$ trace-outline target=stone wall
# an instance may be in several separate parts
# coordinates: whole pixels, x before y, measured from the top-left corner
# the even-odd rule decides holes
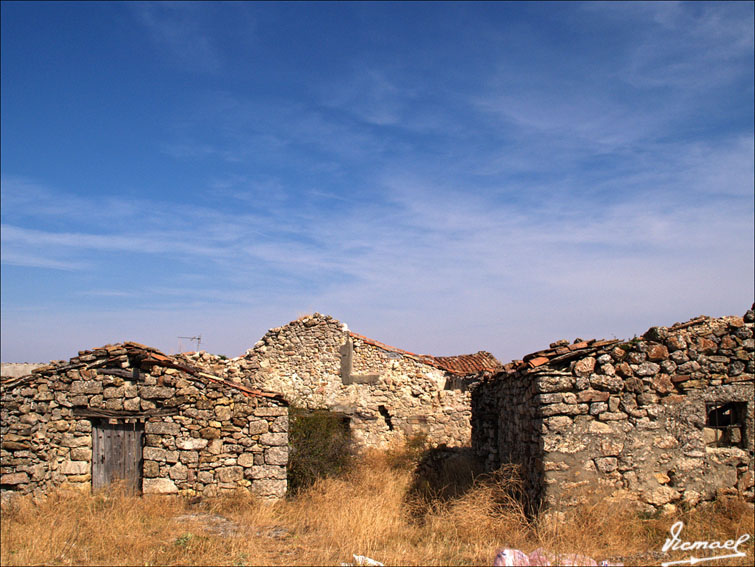
[[[288,407],[281,398],[209,376],[153,349],[132,342],[82,352],[70,361],[41,367],[30,376],[2,383],[1,431],[2,436],[0,484],[4,490],[39,493],[61,485],[88,489],[92,486],[93,430],[103,424],[130,424],[135,429],[143,429],[143,449],[138,458],[144,493],[175,493],[213,495],[219,492],[246,489],[263,498],[277,498],[286,494]]]
[[[520,465],[532,506],[566,507],[591,493],[633,500],[650,509],[672,509],[681,502],[690,505],[724,494],[741,494],[752,500],[754,463],[753,376],[755,370],[752,310],[743,317],[700,318],[670,327],[653,327],[640,338],[629,341],[559,341],[546,350],[534,353],[505,366],[505,371],[483,382],[473,395],[473,444],[476,454],[486,461],[488,470],[509,462]]]
[[[249,386],[282,393],[294,406],[311,409],[323,409],[343,413],[349,420],[353,438],[361,446],[383,446],[392,439],[425,433],[432,443],[453,446],[470,445],[470,387],[477,378],[454,375],[441,368],[434,357],[414,354],[382,344],[349,331],[347,326],[329,316],[314,314],[269,331],[245,356],[228,362],[228,377],[249,380]]]

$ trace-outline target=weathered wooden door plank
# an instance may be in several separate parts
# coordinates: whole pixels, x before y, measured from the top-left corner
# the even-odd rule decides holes
[[[123,481],[132,489],[139,490],[141,482],[142,466],[142,442],[144,425],[140,423],[126,423],[120,422],[112,424],[104,420],[96,420],[93,426],[92,487],[96,490],[114,482]]]
[[[105,457],[104,448],[104,430],[95,423],[93,426],[93,440],[92,463],[92,486],[93,490],[97,490],[103,487],[106,483],[105,479],[104,466]]]

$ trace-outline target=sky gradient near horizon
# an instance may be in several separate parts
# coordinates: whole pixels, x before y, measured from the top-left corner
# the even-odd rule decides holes
[[[754,172],[753,3],[445,3],[66,3],[2,2],[1,358],[6,363],[75,357],[78,350],[131,339],[172,352],[193,346],[177,337],[201,335],[203,350],[239,356],[269,329],[313,311],[331,314],[359,333],[413,352],[447,355],[489,350],[505,363],[562,338],[624,338],[699,315],[742,315],[754,301]]]

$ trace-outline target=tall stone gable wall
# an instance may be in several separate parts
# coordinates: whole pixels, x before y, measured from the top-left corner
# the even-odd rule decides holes
[[[2,391],[1,428],[2,437],[0,483],[3,489],[37,493],[61,486],[91,489],[93,437],[93,418],[81,416],[82,412],[100,411],[106,414],[142,414],[144,423],[144,446],[142,452],[143,492],[213,495],[219,492],[245,489],[263,498],[280,498],[286,491],[288,408],[281,400],[246,395],[237,388],[220,383],[204,382],[180,370],[155,365],[141,369],[120,345],[85,352],[65,364],[43,367],[29,377],[5,386]],[[133,423],[141,418],[118,418]]]
[[[623,343],[617,341],[583,342],[568,346],[555,342],[552,350],[533,354],[482,384],[473,394],[473,448],[492,470],[504,463],[520,464],[532,506],[566,507],[591,492],[637,501],[649,509],[671,509],[680,503],[691,505],[724,494],[739,493],[752,500],[754,463],[753,376],[755,370],[752,310],[743,317],[703,318],[669,328],[653,327],[642,338]],[[717,446],[716,438],[724,432],[706,426],[711,405],[736,401],[743,426],[730,446]]]
[[[314,314],[269,331],[245,356],[246,360],[235,363],[239,374],[251,377],[251,386],[281,393],[292,405],[310,409],[324,409],[344,413],[349,419],[353,438],[361,446],[383,446],[392,439],[425,433],[432,443],[453,446],[469,446],[471,409],[468,381],[455,379],[439,368],[397,351],[384,349],[351,334],[346,326],[329,316]]]

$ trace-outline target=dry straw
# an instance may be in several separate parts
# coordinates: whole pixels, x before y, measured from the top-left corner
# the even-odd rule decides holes
[[[336,565],[350,560],[353,554],[366,555],[389,565],[490,565],[497,547],[505,545],[529,552],[540,546],[557,553],[582,553],[599,559],[622,557],[627,564],[657,564],[670,558],[658,556],[672,523],[682,518],[687,539],[726,540],[754,531],[752,505],[739,500],[726,500],[696,511],[681,512],[671,517],[643,517],[632,509],[597,499],[562,516],[545,514],[528,519],[519,500],[515,469],[476,478],[474,482],[459,478],[462,490],[420,491],[412,472],[422,452],[400,447],[384,452],[368,452],[352,469],[338,477],[323,479],[291,498],[274,504],[259,503],[244,493],[207,502],[175,497],[135,497],[116,489],[98,495],[58,492],[36,501],[27,497],[8,500],[2,506],[0,562],[4,565],[50,564],[55,565]],[[736,564],[749,565],[753,556],[752,539],[742,548],[748,555]],[[448,483],[454,482],[452,472],[446,471]],[[684,558],[678,551],[672,558]]]

